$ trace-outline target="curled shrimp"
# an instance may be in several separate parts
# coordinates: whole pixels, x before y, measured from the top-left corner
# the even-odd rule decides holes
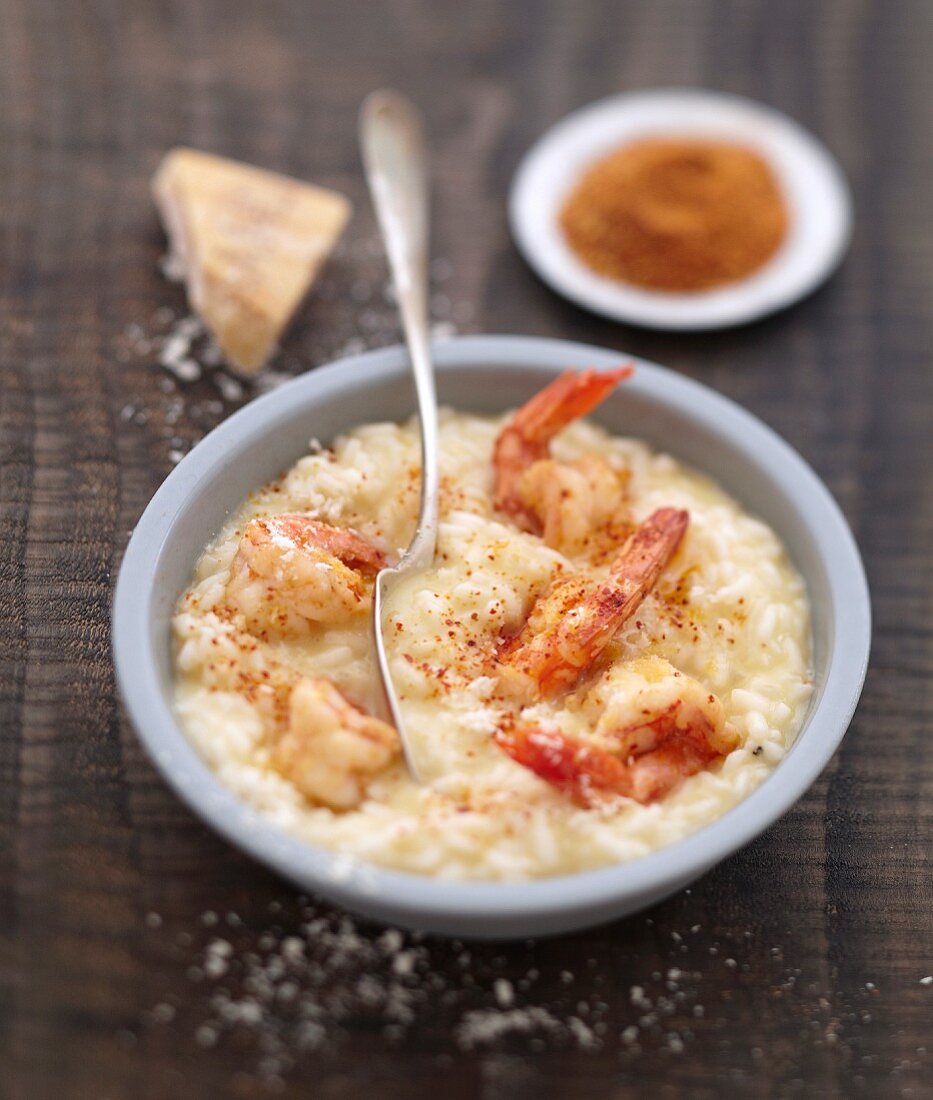
[[[603,372],[590,369],[580,372],[566,371],[520,408],[502,430],[495,443],[492,458],[494,474],[493,502],[496,509],[508,516],[522,529],[537,534],[542,533],[543,525],[539,500],[527,500],[522,484],[525,473],[536,463],[549,457],[549,444],[560,430],[576,419],[586,415],[604,400],[620,381],[630,376],[634,368],[629,364],[615,370]]]
[[[247,526],[234,559],[226,591],[229,604],[243,615],[248,630],[260,634],[286,635],[298,633],[310,624],[335,624],[371,608],[371,578],[386,564],[383,554],[352,529],[335,527],[301,514],[286,514],[252,520]]]
[[[329,680],[304,678],[291,691],[286,729],[272,749],[272,765],[308,799],[338,811],[353,809],[365,798],[368,782],[392,763],[401,750],[398,735],[393,727],[353,706]]]
[[[588,807],[608,796],[623,796],[644,804],[663,798],[682,781],[715,763],[735,747],[738,739],[725,720],[724,711],[718,698],[659,658],[650,658],[634,663],[623,690],[605,710],[605,686],[597,683],[583,707],[600,714],[592,739],[529,726],[518,726],[497,736],[498,743],[509,756],[581,804]],[[649,666],[651,678],[646,678],[638,666]]]
[[[572,462],[561,462],[548,458],[535,462],[525,470],[518,485],[522,499],[539,518],[545,543],[567,555],[585,554],[592,559],[594,551],[605,550],[613,555],[633,526],[629,523],[625,502],[628,474],[615,469],[599,454],[585,454]]]
[[[501,646],[498,652],[499,671],[504,684],[526,697],[547,696],[572,687],[587,668],[597,660],[625,621],[631,616],[654,585],[682,541],[689,522],[688,512],[664,507],[656,511],[636,529],[613,562],[608,579],[599,583],[580,575],[561,576],[537,602],[521,630]]]

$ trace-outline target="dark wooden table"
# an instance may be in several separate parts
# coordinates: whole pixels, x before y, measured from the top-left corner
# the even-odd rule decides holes
[[[650,3],[413,0],[295,3],[0,0],[0,518],[0,1094],[14,1098],[314,1097],[739,1096],[930,1096],[931,975],[931,629],[933,230],[930,205],[933,6],[927,2],[657,0]],[[324,905],[307,900],[208,832],[162,784],[124,720],[114,687],[107,628],[112,586],[128,533],[173,460],[241,401],[216,373],[174,389],[149,343],[184,306],[156,268],[162,245],[147,182],[162,152],[183,141],[342,188],[359,207],[344,248],[287,341],[278,370],[307,370],[345,348],[397,339],[355,150],[354,116],[362,94],[383,83],[402,87],[425,105],[436,146],[437,286],[437,314],[461,331],[528,333],[590,341],[665,362],[742,402],[788,438],[825,478],[850,519],[868,564],[876,619],[873,660],[863,700],[842,750],[799,806],[758,841],[652,912],[580,935],[512,946],[409,943],[416,973],[398,978],[366,924],[352,938]],[[781,107],[824,138],[850,175],[858,217],[852,249],[839,273],[812,298],[776,318],[731,332],[693,337],[657,335],[600,321],[553,296],[524,266],[508,238],[504,200],[511,173],[527,145],[568,110],[617,89],[692,83],[747,94]],[[517,1003],[547,1014],[533,1031],[482,1039],[471,1013],[496,1005],[495,979],[512,982]],[[262,959],[285,957],[295,988],[272,966],[273,994],[255,976]],[[283,943],[314,919],[303,963]],[[234,1027],[220,989],[245,1008]],[[390,988],[402,988],[405,1012],[384,1004]]]

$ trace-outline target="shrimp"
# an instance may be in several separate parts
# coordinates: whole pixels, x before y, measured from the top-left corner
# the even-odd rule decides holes
[[[664,797],[684,779],[712,765],[736,747],[738,738],[726,721],[721,701],[695,680],[682,674],[661,658],[649,657],[631,663],[619,672],[612,670],[587,694],[582,710],[599,715],[592,737],[586,739],[531,726],[518,726],[497,736],[498,744],[516,761],[573,798],[579,805],[592,806],[605,797],[621,796],[646,804]]]
[[[506,686],[525,697],[548,696],[572,687],[587,668],[597,660],[625,621],[631,616],[655,584],[682,541],[689,522],[688,512],[664,507],[656,511],[636,529],[614,561],[606,582],[597,582],[578,574],[558,578],[534,606],[521,631],[501,645],[497,655],[500,675]]]
[[[619,535],[630,533],[633,525],[628,522],[624,501],[628,475],[615,469],[598,454],[585,454],[573,462],[564,463],[551,459],[536,461],[523,472],[519,484],[519,491],[523,500],[539,518],[545,543],[567,555],[591,554],[603,544],[611,550],[625,540]]]
[[[272,750],[272,764],[308,799],[337,811],[345,811],[358,806],[365,797],[368,782],[391,764],[401,751],[397,732],[393,727],[353,706],[329,680],[302,678],[292,690],[289,702],[287,728]]]
[[[247,525],[231,568],[226,594],[231,606],[242,614],[248,629],[260,635],[295,635],[313,624],[335,624],[371,609],[371,578],[386,564],[383,554],[352,529],[334,527],[302,514],[286,514],[253,520]]]
[[[509,517],[523,530],[538,534],[542,532],[541,499],[532,491],[530,502],[524,494],[522,481],[527,471],[536,463],[548,459],[550,441],[565,427],[575,419],[586,415],[604,400],[620,381],[630,376],[634,368],[629,364],[612,371],[602,372],[590,369],[582,372],[567,371],[537,394],[516,412],[500,433],[494,445],[493,454],[494,483],[493,498],[495,508]]]

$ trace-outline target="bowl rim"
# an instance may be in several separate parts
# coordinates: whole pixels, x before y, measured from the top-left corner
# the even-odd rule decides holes
[[[362,383],[403,374],[408,359],[399,345],[368,352],[317,368],[252,401],[213,429],[168,475],[140,517],[127,546],[115,588],[112,617],[112,647],[119,691],[134,729],[161,776],[197,816],[239,848],[289,878],[359,912],[382,905],[409,922],[489,920],[502,923],[526,917],[530,925],[616,904],[641,895],[658,897],[743,847],[789,810],[819,776],[843,738],[856,707],[867,670],[871,637],[871,612],[868,585],[856,543],[836,501],[812,469],[777,433],[736,403],[700,383],[650,362],[582,343],[522,336],[470,336],[450,339],[434,347],[435,363],[440,372],[462,368],[556,370],[583,363],[603,370],[631,357],[639,368],[628,385],[749,450],[767,454],[783,485],[794,484],[787,496],[813,540],[824,566],[835,625],[819,704],[809,714],[792,750],[759,786],[714,821],[678,841],[631,861],[547,878],[510,881],[444,879],[385,868],[318,847],[291,834],[240,800],[204,761],[182,730],[159,683],[153,642],[151,600],[139,603],[138,592],[151,593],[162,557],[191,497],[231,462],[230,454],[269,432],[299,404],[345,389],[348,400]]]

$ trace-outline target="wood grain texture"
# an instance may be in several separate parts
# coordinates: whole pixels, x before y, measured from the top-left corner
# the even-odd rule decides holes
[[[930,874],[933,467],[933,230],[928,181],[933,163],[933,6],[923,0],[786,0],[781,4],[717,0],[575,0],[319,2],[0,0],[0,806],[0,1093],[11,1098],[217,1096],[409,1097],[642,1096],[929,1096],[932,989],[918,982],[933,971]],[[169,450],[190,445],[229,410],[208,378],[189,387],[178,419],[151,355],[126,353],[127,325],[151,331],[156,309],[182,305],[155,267],[162,245],[148,195],[148,177],[165,148],[184,141],[344,189],[358,205],[348,243],[286,343],[282,363],[292,371],[317,365],[360,331],[368,344],[395,339],[386,309],[352,304],[361,269],[379,272],[353,135],[357,103],[368,89],[396,84],[426,105],[436,149],[436,252],[453,266],[441,292],[461,330],[539,334],[603,344],[668,364],[736,398],[782,433],[823,475],[850,519],[867,561],[876,617],[873,661],[862,703],[840,753],[798,808],[756,842],[653,912],[585,934],[528,945],[476,947],[477,990],[424,1003],[401,1039],[388,1038],[365,1012],[350,1012],[337,1045],[301,1055],[280,1081],[255,1072],[261,1053],[250,1034],[206,1048],[195,1040],[206,992],[190,974],[212,933],[200,914],[236,912],[243,925],[226,931],[238,952],[252,950],[264,928],[297,929],[300,907],[288,887],[207,832],[158,779],[120,713],[109,656],[108,613],[115,571],[131,527],[171,465]],[[777,317],[734,331],[692,337],[652,334],[593,318],[552,295],[524,266],[508,239],[503,198],[516,163],[533,139],[570,109],[618,89],[693,83],[758,97],[787,111],[824,138],[841,160],[854,188],[858,228],[845,266],[812,298]],[[535,1003],[556,1006],[574,995],[600,1002],[608,1033],[599,1051],[514,1036],[496,1045],[463,1052],[451,1037],[466,1008],[487,1005],[494,975],[517,982],[536,968]],[[639,984],[656,997],[671,966],[695,973],[690,996],[706,1013],[687,1018],[684,1004],[634,1052],[617,1037],[639,1017],[629,990]],[[431,944],[433,965],[445,976],[459,972],[455,947]],[[153,1025],[150,1010],[159,1002],[177,1009],[172,1025]],[[676,1052],[665,1037],[674,1025],[685,1038]]]

